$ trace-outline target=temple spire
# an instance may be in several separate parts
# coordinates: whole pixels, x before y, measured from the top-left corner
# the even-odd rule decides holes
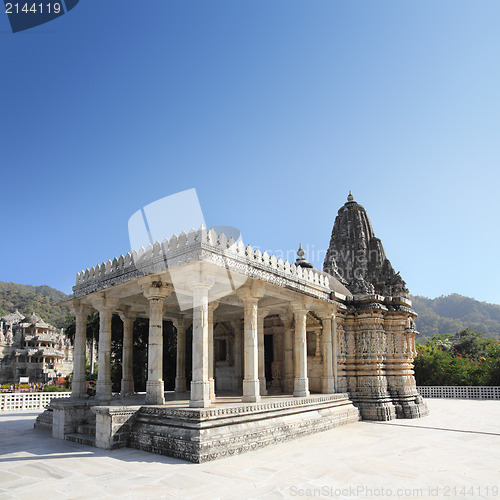
[[[399,274],[395,272],[390,262],[386,257],[384,249],[380,239],[376,238],[370,221],[364,208],[356,202],[350,190],[347,202],[339,209],[332,232],[330,243],[323,266],[324,271],[335,277],[339,274],[346,282],[347,288],[354,294],[371,294],[375,293],[386,296],[406,296],[408,292],[406,285]]]

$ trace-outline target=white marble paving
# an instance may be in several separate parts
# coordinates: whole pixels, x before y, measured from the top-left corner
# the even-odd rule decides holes
[[[471,500],[500,498],[500,401],[449,400],[429,399],[430,416],[421,419],[384,422],[360,422],[248,453],[204,464],[194,464],[130,449],[107,451],[54,439],[46,433],[32,429],[36,413],[16,413],[0,414],[0,499],[128,498],[141,499],[161,498],[170,499],[263,498],[268,499],[297,498],[462,498]]]

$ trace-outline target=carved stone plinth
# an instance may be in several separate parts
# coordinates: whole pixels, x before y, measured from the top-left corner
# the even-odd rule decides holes
[[[135,417],[135,422],[130,433],[129,446],[142,450],[200,463],[241,453],[342,425],[359,421],[359,413],[348,398],[347,394],[335,394],[304,398],[276,399],[264,403],[205,409],[156,407],[142,407]]]

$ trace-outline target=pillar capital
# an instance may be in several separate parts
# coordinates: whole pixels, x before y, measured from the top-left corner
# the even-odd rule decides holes
[[[268,316],[271,309],[270,307],[259,307],[258,312],[258,319],[263,319]]]
[[[243,326],[241,320],[237,319],[238,320],[234,320],[230,321],[230,323],[232,327],[235,331],[239,332],[241,331]]]
[[[284,314],[280,314],[279,316],[285,328],[291,328],[291,327],[293,320],[293,314],[289,313],[282,313]]]
[[[78,315],[84,315],[86,316],[92,313],[92,309],[93,309],[90,305],[83,303],[79,300],[75,300],[71,305],[70,308],[71,313],[76,317]]]
[[[319,308],[315,311],[321,320],[326,320],[331,319],[333,320],[336,316],[336,310],[332,308],[326,307],[322,307],[320,308]]]
[[[255,283],[250,286],[243,286],[236,290],[236,294],[238,298],[244,302],[247,301],[257,301],[264,296],[265,292],[265,288],[261,285],[256,285]]]
[[[138,313],[132,310],[128,309],[122,311],[118,311],[118,314],[121,320],[125,323],[125,321],[130,320],[134,321],[138,317]]]
[[[308,312],[310,308],[310,304],[304,301],[300,301],[298,300],[294,302],[289,303],[291,304],[290,305],[294,314],[301,313],[306,313]]]
[[[104,293],[95,296],[91,298],[92,307],[96,310],[100,312],[109,311],[114,312],[117,308],[119,301],[116,299],[107,297]]]
[[[196,273],[187,277],[186,282],[187,286],[192,290],[199,289],[204,289],[209,290],[214,286],[215,282],[215,276],[206,274],[203,272],[199,272],[201,273]]]
[[[156,299],[161,299],[169,297],[173,292],[173,287],[167,283],[160,280],[154,280],[154,279],[146,283],[142,283],[141,287],[143,295],[149,300]]]
[[[208,310],[209,314],[213,314],[214,311],[218,308],[220,301],[213,301],[208,303]]]
[[[175,328],[178,330],[185,328],[188,322],[188,318],[184,317],[186,316],[182,316],[177,318],[172,318],[171,320]]]

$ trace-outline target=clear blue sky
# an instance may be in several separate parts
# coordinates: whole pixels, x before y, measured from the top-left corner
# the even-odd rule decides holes
[[[500,4],[499,0],[390,0],[245,0],[82,0],[71,12],[48,24],[12,35],[6,14],[0,13],[0,111],[1,211],[0,280],[28,284],[46,284],[70,293],[77,271],[129,251],[127,221],[136,210],[169,194],[195,187],[208,225],[232,225],[240,229],[245,243],[273,250],[294,250],[300,242],[308,249],[326,249],[335,216],[351,188],[356,200],[364,205],[394,267],[401,272],[412,293],[433,297],[454,292],[500,304],[499,232],[500,164]]]

